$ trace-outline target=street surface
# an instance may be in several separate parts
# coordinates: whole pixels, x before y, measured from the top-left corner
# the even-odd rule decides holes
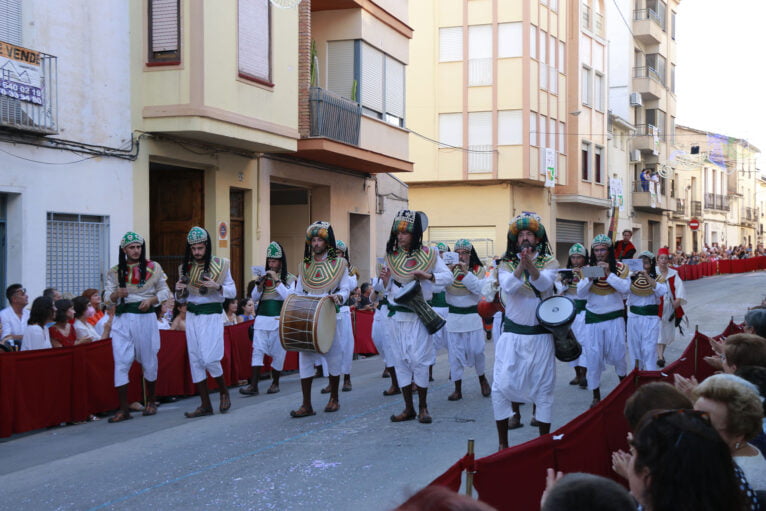
[[[134,412],[134,420],[110,425],[106,420],[33,432],[0,441],[0,486],[3,491],[0,509],[27,510],[79,509],[131,509],[386,510],[394,508],[449,467],[465,453],[468,438],[476,439],[477,458],[496,451],[497,441],[490,400],[482,397],[473,369],[465,371],[462,401],[450,402],[446,398],[452,391],[445,352],[438,357],[428,403],[434,422],[430,426],[412,422],[393,424],[388,417],[403,410],[402,396],[381,396],[390,381],[380,377],[383,368],[378,356],[353,362],[353,391],[340,394],[341,411],[331,414],[322,413],[327,397],[318,393],[328,380],[314,380],[314,418],[291,419],[288,412],[301,404],[298,374],[283,377],[279,394],[265,395],[269,383],[261,381],[261,396],[243,398],[232,388],[233,407],[228,414],[190,420],[183,417],[183,411],[193,410],[199,402],[196,397],[161,406],[156,417],[144,417]],[[692,336],[695,324],[706,334],[720,334],[732,316],[740,323],[748,307],[761,303],[766,287],[766,272],[712,277],[686,283],[690,302],[686,309],[690,319],[690,330],[667,350],[668,363],[677,358]],[[590,392],[568,385],[574,370],[558,362],[553,431],[586,410],[591,400]],[[523,406],[522,415],[523,428],[510,432],[510,443],[519,444],[536,436],[536,429],[528,426],[532,406]],[[618,381],[610,367],[604,374],[602,391],[605,396]],[[492,367],[493,343],[487,343],[488,369]],[[218,395],[212,397],[217,411]]]

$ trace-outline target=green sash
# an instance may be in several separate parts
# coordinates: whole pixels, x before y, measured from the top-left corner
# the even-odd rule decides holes
[[[523,335],[537,335],[551,333],[541,325],[521,325],[514,322],[508,318],[504,316],[503,327],[503,332],[508,332]]]
[[[200,304],[187,303],[187,312],[199,315],[221,314],[223,311],[222,303],[219,302]]]
[[[456,314],[461,314],[465,315],[469,314],[478,313],[477,306],[460,307],[449,305],[449,313]]]
[[[276,317],[280,316],[281,310],[283,304],[283,300],[264,300],[260,302],[258,311],[258,315],[261,316]]]
[[[649,304],[651,305],[639,306],[630,306],[629,311],[637,315],[650,316],[659,316],[659,306],[655,304]]]
[[[143,314],[153,314],[156,310],[156,306],[151,306],[145,311],[139,309],[140,302],[131,302],[117,305],[115,313],[118,316],[124,313]]]
[[[624,317],[624,311],[620,309],[603,314],[598,314],[586,309],[586,313],[585,324],[592,324],[604,322],[614,319]]]

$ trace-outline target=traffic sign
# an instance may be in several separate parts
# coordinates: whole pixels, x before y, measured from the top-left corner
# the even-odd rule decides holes
[[[700,223],[698,219],[694,218],[693,218],[689,221],[688,225],[691,230],[694,231],[698,230],[700,226]]]

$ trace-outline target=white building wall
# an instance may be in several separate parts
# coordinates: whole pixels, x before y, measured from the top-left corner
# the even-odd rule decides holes
[[[625,22],[632,23],[633,9],[633,0],[616,0],[606,4],[607,36],[609,49],[608,53],[609,107],[613,114],[629,121],[635,123],[633,108],[629,104],[629,97],[631,90],[634,54],[634,40],[630,29]]]
[[[90,1],[60,0],[55,5],[43,0],[23,0],[23,46],[59,57],[57,74],[59,135],[42,138],[57,138],[116,149],[129,149],[131,137],[130,116],[128,3],[121,0]],[[6,261],[5,285],[20,281],[27,289],[32,300],[46,287],[47,212],[109,216],[109,261],[104,261],[105,267],[116,262],[119,239],[125,231],[132,229],[133,207],[132,163],[128,160],[12,143],[0,140],[0,193],[6,194],[7,245],[6,254],[0,254]],[[78,295],[84,289],[62,289]]]

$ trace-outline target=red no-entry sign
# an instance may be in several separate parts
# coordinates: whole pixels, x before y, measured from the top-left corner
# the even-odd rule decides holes
[[[698,219],[694,218],[689,221],[688,225],[691,230],[695,231],[699,229],[700,223]]]

